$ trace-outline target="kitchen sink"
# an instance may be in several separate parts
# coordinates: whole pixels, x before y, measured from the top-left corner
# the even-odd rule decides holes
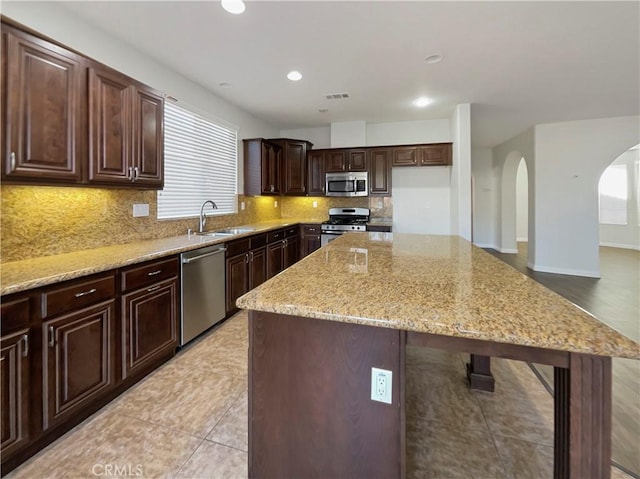
[[[215,231],[215,234],[229,235],[233,235],[246,233],[255,231],[255,228],[245,227],[241,227],[239,228],[227,228],[220,230]]]
[[[234,235],[238,233],[226,232],[218,231],[216,232],[208,232],[200,233],[196,232],[195,234],[199,236],[218,237],[228,237]]]

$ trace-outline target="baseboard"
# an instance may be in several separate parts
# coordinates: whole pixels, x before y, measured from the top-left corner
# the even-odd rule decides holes
[[[619,243],[601,242],[600,241],[599,246],[618,248],[624,249],[639,250],[640,252],[640,245],[623,244]]]
[[[566,268],[561,268],[553,267],[542,265],[538,265],[528,262],[527,264],[528,268],[534,270],[532,271],[566,275],[585,277],[600,278],[601,276],[599,271],[583,270],[572,269]]]
[[[478,243],[474,242],[473,244],[478,247],[481,248],[495,249],[496,250],[498,249],[496,245],[487,243]]]
[[[518,252],[518,250],[517,249],[505,248],[498,248],[498,251],[501,253],[517,254]]]

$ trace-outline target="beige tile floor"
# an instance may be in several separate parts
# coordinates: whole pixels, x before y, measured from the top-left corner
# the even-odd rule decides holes
[[[13,479],[127,477],[196,479],[247,478],[247,314],[240,312],[134,387],[9,475]],[[407,356],[407,478],[547,479],[552,477],[553,400],[525,363],[495,359],[493,365],[497,391],[493,394],[470,392],[466,384],[464,363],[468,359],[463,355],[410,346]],[[630,478],[614,468],[611,475],[615,479]]]

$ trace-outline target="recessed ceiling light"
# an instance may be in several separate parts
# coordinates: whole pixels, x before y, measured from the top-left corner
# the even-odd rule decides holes
[[[434,101],[433,100],[427,97],[420,97],[415,100],[414,100],[413,104],[418,107],[424,107],[432,103]]]
[[[434,54],[429,56],[425,59],[425,63],[430,64],[432,64],[440,62],[442,60],[443,56],[438,54]]]
[[[299,81],[301,78],[302,80],[302,74],[298,71],[293,70],[295,71],[291,71],[287,74],[287,78],[292,81]]]
[[[228,12],[234,14],[240,14],[244,12],[246,8],[245,3],[241,0],[221,0],[221,6]]]

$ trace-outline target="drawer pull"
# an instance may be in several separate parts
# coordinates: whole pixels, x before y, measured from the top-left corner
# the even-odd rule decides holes
[[[154,276],[159,274],[163,271],[161,270],[162,269],[151,272],[148,273],[148,276]]]
[[[78,293],[75,294],[75,297],[78,298],[95,293],[98,290],[95,288],[90,289],[90,290]]]
[[[159,289],[160,289],[161,286],[159,285],[157,286],[155,286],[147,289],[147,293],[148,292],[150,293],[155,291]]]
[[[27,334],[25,334],[22,336],[22,340],[24,344],[24,349],[23,347],[22,355],[23,357],[27,357],[29,353],[29,338]]]
[[[16,167],[16,156],[15,152],[11,152],[10,157],[10,168],[12,172],[15,171]]]
[[[55,333],[54,328],[53,326],[49,326],[49,341],[48,345],[52,348],[55,344]]]

